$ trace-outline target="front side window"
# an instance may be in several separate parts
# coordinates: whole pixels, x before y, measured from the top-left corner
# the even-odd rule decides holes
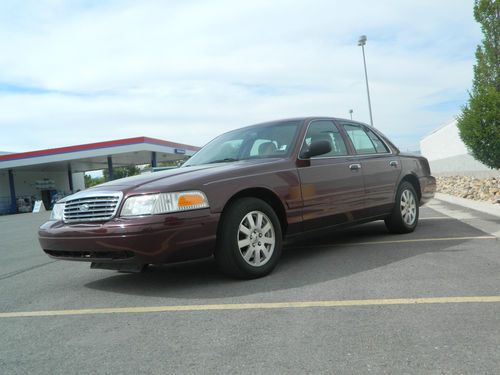
[[[331,150],[329,153],[318,156],[321,157],[343,156],[348,155],[347,148],[343,139],[339,131],[332,121],[324,120],[314,121],[309,125],[302,147],[301,153],[308,148],[311,142],[322,140],[329,142],[331,146]]]
[[[285,121],[271,124],[240,129],[226,133],[216,138],[205,146],[183,165],[183,167],[213,163],[230,162],[240,160],[262,158],[275,158],[288,157],[296,141],[298,130],[300,125],[300,121]]]

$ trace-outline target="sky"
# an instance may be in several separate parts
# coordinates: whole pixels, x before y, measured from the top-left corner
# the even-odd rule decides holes
[[[467,100],[472,81],[475,48],[481,39],[481,31],[472,14],[473,0],[394,0],[307,1],[257,0],[165,1],[1,0],[0,5],[0,151],[18,152],[140,136],[153,137],[200,146],[221,133],[242,126],[284,118],[308,116],[329,116],[349,118],[349,110],[353,109],[353,119],[369,123],[369,116],[361,47],[357,46],[358,36],[365,34],[368,40],[365,48],[374,124],[404,151],[418,149],[419,140],[433,130],[453,120]]]

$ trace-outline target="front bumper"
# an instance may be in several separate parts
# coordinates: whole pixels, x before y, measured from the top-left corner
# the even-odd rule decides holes
[[[422,205],[428,202],[434,197],[436,190],[436,179],[432,176],[427,176],[419,178],[419,180],[421,191],[420,205]]]
[[[42,248],[49,256],[57,259],[74,260],[105,263],[110,262],[147,264],[152,263],[167,263],[188,260],[210,256],[215,249],[216,233],[220,214],[214,214],[207,209],[193,211],[131,218],[116,218],[104,223],[89,223],[67,224],[61,221],[48,221],[39,228],[39,241]]]

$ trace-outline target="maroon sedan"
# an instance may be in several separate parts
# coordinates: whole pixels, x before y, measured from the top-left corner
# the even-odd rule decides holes
[[[419,207],[434,196],[435,182],[425,158],[401,153],[383,134],[368,125],[342,119],[321,117],[284,120],[251,126],[225,133],[206,145],[180,168],[112,181],[67,197],[55,204],[50,221],[42,225],[39,231],[39,241],[45,252],[52,258],[93,262],[91,267],[133,271],[142,269],[147,264],[174,262],[213,256],[222,270],[231,275],[244,278],[261,277],[272,271],[280,257],[284,238],[311,232],[376,220],[384,220],[389,231],[395,233],[411,233],[418,224]]]

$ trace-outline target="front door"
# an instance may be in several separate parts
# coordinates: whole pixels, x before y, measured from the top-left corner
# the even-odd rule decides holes
[[[309,126],[301,149],[306,148],[312,141],[325,140],[331,143],[332,148],[331,152],[312,158],[298,169],[301,185],[301,190],[303,202],[303,208],[304,230],[318,229],[359,219],[364,206],[364,191],[362,171],[357,166],[358,162],[353,161],[346,146],[346,140],[332,121],[328,120],[312,120]]]

